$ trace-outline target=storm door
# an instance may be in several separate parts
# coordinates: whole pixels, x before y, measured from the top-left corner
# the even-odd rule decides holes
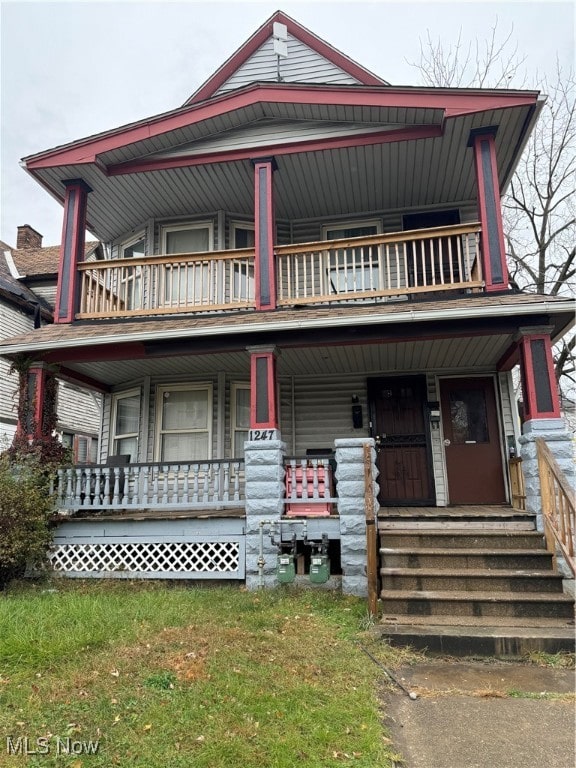
[[[500,504],[506,501],[502,461],[502,455],[493,379],[488,377],[464,379],[445,379],[441,381],[441,402],[447,475],[450,504]]]
[[[429,440],[429,424],[426,405],[426,382],[423,376],[368,379],[368,388],[372,425],[372,432],[377,444],[377,457],[379,493],[378,499],[381,506],[435,504],[431,470],[431,456]]]

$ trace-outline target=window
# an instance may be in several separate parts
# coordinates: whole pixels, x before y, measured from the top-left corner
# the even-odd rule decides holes
[[[131,391],[115,395],[113,400],[112,415],[112,425],[111,454],[125,454],[130,455],[130,462],[138,461],[138,443],[140,416],[140,390]]]
[[[330,251],[329,279],[331,291],[335,293],[342,293],[373,290],[379,289],[378,247],[369,245],[350,248],[341,248]],[[365,222],[361,224],[343,224],[323,228],[323,236],[325,240],[331,240],[343,238],[364,237],[376,234],[381,230],[378,222]]]
[[[254,268],[253,264],[247,264],[242,261],[235,261],[233,265],[233,301],[249,301],[254,299]],[[254,248],[255,244],[255,234],[254,225],[250,224],[232,222],[231,227],[231,243],[233,249],[250,248]]]
[[[445,284],[450,285],[451,281],[458,282],[464,279],[462,259],[462,244],[461,237],[457,235],[432,238],[409,242],[406,247],[406,252],[408,260],[408,286],[427,286],[439,284]],[[433,211],[411,214],[404,214],[403,219],[403,229],[407,231],[455,225],[460,224],[460,217],[458,208],[444,211]]]
[[[120,285],[120,298],[127,309],[137,309],[142,307],[142,266],[137,266],[131,267],[129,266],[122,269]],[[133,238],[125,243],[120,245],[120,257],[127,259],[133,258],[138,259],[145,257],[146,241],[144,234],[140,234],[135,238]]]
[[[489,439],[485,394],[482,388],[470,389],[454,390],[450,392],[450,412],[453,436],[454,444],[487,443]]]
[[[164,292],[164,300],[169,305],[207,304],[211,303],[211,293],[215,285],[214,276],[211,281],[210,266],[207,262],[187,261],[180,261],[166,267],[167,271]],[[162,250],[164,254],[189,254],[206,252],[213,250],[213,227],[210,221],[192,224],[185,224],[166,226],[162,228]]]
[[[212,403],[212,390],[210,385],[176,385],[158,387],[157,404],[157,440],[156,449],[158,460],[169,462],[181,462],[205,460],[210,458],[211,453]]]
[[[231,432],[232,458],[244,458],[244,442],[248,440],[248,435],[250,424],[250,385],[234,383],[231,389]]]

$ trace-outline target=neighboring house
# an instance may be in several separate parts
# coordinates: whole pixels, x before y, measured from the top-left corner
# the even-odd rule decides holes
[[[27,224],[18,228],[16,249],[0,241],[0,338],[4,339],[52,323],[58,273],[60,246],[42,247],[42,236]],[[96,460],[98,440],[101,423],[101,396],[78,386],[78,383],[59,380],[58,395],[58,431],[63,442],[72,448],[75,461],[84,463]],[[5,359],[0,359],[0,449],[3,450],[10,445],[16,430],[17,422],[18,376],[10,371],[11,363]],[[102,249],[99,243],[93,242],[85,244],[85,259],[102,258]]]
[[[56,364],[105,395],[98,467],[61,475],[58,504],[76,518],[61,526],[53,565],[67,574],[245,579],[250,587],[291,579],[293,548],[298,569],[319,566],[310,578],[324,579],[328,557],[346,592],[366,593],[365,501],[369,506],[375,477],[381,527],[400,515],[425,511],[441,527],[456,508],[460,527],[472,529],[483,512],[503,526],[513,519],[508,457],[533,446],[534,436],[553,433],[556,449],[565,441],[550,349],[573,322],[573,303],[564,298],[512,292],[508,282],[500,202],[543,105],[537,91],[393,87],[280,12],[274,15],[179,108],[25,158],[26,171],[64,204],[64,240],[54,324],[6,341],[0,353],[34,355],[36,375],[46,376],[44,364]],[[108,258],[86,263],[83,236],[85,222],[106,246]],[[510,370],[520,365],[527,419],[520,428]],[[288,558],[286,568],[275,558],[279,542]],[[528,506],[536,503],[536,491],[528,484]],[[364,444],[379,449],[365,457]],[[534,472],[533,455],[524,466]]]

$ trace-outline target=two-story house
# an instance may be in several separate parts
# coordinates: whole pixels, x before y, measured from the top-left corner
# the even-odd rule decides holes
[[[344,591],[366,592],[365,502],[372,505],[369,477],[377,477],[376,504],[381,528],[456,525],[460,529],[532,525],[512,509],[508,460],[535,431],[564,440],[551,348],[573,322],[573,304],[564,298],[514,292],[509,287],[500,202],[543,104],[537,91],[391,86],[279,11],[260,27],[180,108],[24,158],[25,169],[65,207],[54,324],[5,342],[1,354],[33,356],[31,372],[42,378],[53,365],[104,395],[104,415],[98,466],[61,473],[56,504],[75,517],[61,525],[53,566],[72,575],[129,575],[198,578],[245,578],[250,587],[292,578],[275,556],[284,552],[303,573],[315,559],[341,577]],[[383,581],[382,598],[390,614],[449,613],[445,596],[430,610],[431,592],[444,595],[444,588],[401,587],[402,606]],[[84,260],[85,225],[106,245],[107,259]],[[510,375],[519,365],[527,420],[520,426]],[[561,594],[542,599],[565,608]],[[373,447],[366,467],[362,445]]]

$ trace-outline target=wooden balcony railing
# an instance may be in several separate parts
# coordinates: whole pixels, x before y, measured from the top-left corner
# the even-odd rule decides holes
[[[370,298],[404,296],[425,292],[470,289],[477,289],[483,286],[479,254],[479,224],[472,224],[411,231],[276,247],[278,259],[278,303],[282,305],[360,300]]]
[[[78,319],[173,313],[211,311],[254,307],[254,249],[154,256],[136,259],[118,259],[78,264],[81,286]]]
[[[91,465],[59,469],[53,493],[57,511],[165,509],[193,509],[239,507],[244,504],[243,475],[244,461],[235,459],[174,463],[137,463],[125,466]]]
[[[536,442],[545,534],[548,549],[553,552],[558,549],[575,576],[576,574],[575,541],[576,531],[576,517],[574,497],[574,491],[570,486],[558,464],[545,441],[541,438],[537,438]]]

